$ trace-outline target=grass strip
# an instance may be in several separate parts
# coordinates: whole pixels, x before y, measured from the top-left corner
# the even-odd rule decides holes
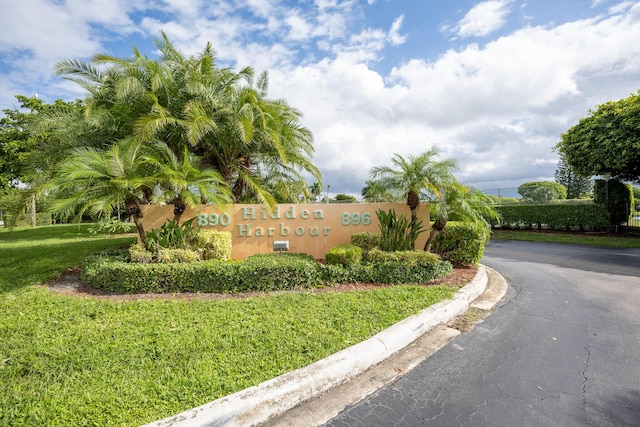
[[[493,230],[491,234],[491,240],[507,240],[536,242],[555,243],[576,244],[594,246],[622,248],[640,248],[640,238],[629,236],[610,235],[602,233],[595,233],[591,234],[585,233],[562,233],[526,231],[520,230]]]
[[[0,233],[0,314],[0,425],[38,426],[43,425],[138,425],[156,420],[229,394],[306,365],[359,342],[430,305],[452,296],[455,290],[445,286],[398,286],[338,293],[281,293],[255,298],[219,300],[154,300],[118,301],[54,294],[35,284],[50,280],[94,251],[130,243],[134,238],[94,237],[73,226],[54,226]]]

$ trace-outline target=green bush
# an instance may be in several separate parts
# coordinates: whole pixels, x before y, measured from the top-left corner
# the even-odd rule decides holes
[[[605,207],[594,203],[595,204],[563,205],[548,204],[542,205],[522,205],[497,206],[496,211],[502,216],[502,226],[508,228],[541,228],[543,224],[550,228],[560,230],[564,230],[572,228],[578,228],[583,229],[588,228],[592,230],[608,228],[609,224],[608,214]]]
[[[362,282],[366,283],[401,284],[407,284],[426,283],[432,280],[446,276],[452,272],[452,266],[450,262],[440,260],[423,265],[417,264],[412,265],[405,262],[397,261],[390,261],[370,263],[368,262],[356,265],[347,266],[329,265],[325,265],[323,277],[328,284],[343,283],[351,283]]]
[[[432,245],[432,250],[446,260],[457,266],[476,265],[481,259],[483,255],[486,241],[489,235],[487,230],[477,225],[465,223],[449,223],[436,237]]]
[[[157,262],[172,263],[185,263],[198,262],[200,259],[200,255],[197,250],[188,249],[166,248],[160,248],[157,253]]]
[[[119,293],[172,293],[179,292],[228,293],[282,290],[317,287],[326,284],[365,282],[393,284],[424,283],[448,275],[452,270],[451,263],[431,258],[435,262],[427,262],[427,257],[418,259],[413,263],[409,263],[401,255],[382,262],[370,262],[348,266],[336,265],[324,265],[315,261],[311,256],[303,254],[266,254],[254,255],[242,261],[208,261],[177,263],[151,263],[129,262],[125,251],[94,256],[86,260],[81,267],[81,281],[93,287]]]
[[[143,293],[210,292],[221,293],[278,290],[317,286],[322,284],[322,266],[307,255],[291,254],[277,254],[255,255],[241,261],[209,261],[178,263],[137,263],[127,262],[126,254],[103,254],[90,258],[83,263],[81,270],[81,280],[85,283],[97,288],[120,293]]]
[[[130,258],[132,262],[145,263],[149,263],[154,262],[154,257],[153,253],[147,250],[144,245],[138,243],[131,246],[128,250]]]
[[[345,266],[359,264],[362,258],[363,252],[359,246],[348,244],[341,244],[343,245],[338,245],[330,249],[330,251],[326,253],[325,257],[327,264],[332,265],[339,264]]]
[[[202,259],[207,260],[217,260],[226,261],[231,259],[232,247],[232,237],[230,232],[214,230],[215,229],[201,229],[196,238],[196,244],[198,248],[202,253]]]
[[[357,233],[350,236],[350,243],[359,247],[365,252],[372,250],[373,248],[380,247],[381,235],[380,233],[363,232],[361,233]]]
[[[378,249],[373,249],[367,253],[365,258],[367,262],[376,263],[387,262],[392,261],[405,263],[409,265],[426,265],[440,261],[441,259],[439,255],[433,253],[422,251],[396,251],[392,252],[382,251]]]

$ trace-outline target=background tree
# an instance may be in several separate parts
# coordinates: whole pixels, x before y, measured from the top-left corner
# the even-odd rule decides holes
[[[546,181],[539,181],[537,182],[528,182],[523,184],[518,187],[518,192],[526,202],[541,203],[547,203],[552,200],[561,199],[566,199],[567,191],[563,185],[556,182]]]
[[[384,187],[384,186],[381,182],[373,180],[367,180],[364,187],[361,192],[361,197],[362,195],[364,201],[372,203],[383,202],[394,202],[402,199],[392,193],[391,191]]]
[[[566,188],[566,199],[576,199],[588,196],[592,190],[592,183],[590,177],[586,177],[576,174],[572,166],[568,164],[561,154],[555,173],[555,181]]]
[[[319,182],[315,181],[314,182],[310,187],[309,190],[312,197],[312,200],[317,203],[319,199],[323,189],[321,184]]]
[[[340,193],[342,194],[337,194],[334,199],[337,203],[355,203],[356,201],[356,197],[350,195],[344,194]]]
[[[574,169],[576,173],[585,176],[602,175],[606,173],[611,173],[612,177],[624,181],[631,181],[640,182],[640,91],[618,101],[601,104],[595,111],[590,111],[588,116],[582,119],[561,136],[561,141],[554,147]]]

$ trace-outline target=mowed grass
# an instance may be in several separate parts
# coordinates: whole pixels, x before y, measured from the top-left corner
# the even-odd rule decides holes
[[[623,248],[640,248],[640,237],[612,235],[604,233],[588,233],[546,232],[540,232],[521,230],[498,230],[492,230],[491,237],[492,240],[505,240],[524,241],[554,243],[577,244],[595,246]]]
[[[434,303],[453,295],[454,290],[447,287],[394,286],[372,290],[335,293],[282,293],[246,299],[202,300],[171,299],[122,301],[55,294],[39,284],[57,278],[62,271],[78,265],[85,256],[96,251],[130,244],[136,237],[90,236],[84,226],[70,225],[0,232],[0,426],[95,425],[135,426],[168,416],[232,393],[311,363],[359,342]]]

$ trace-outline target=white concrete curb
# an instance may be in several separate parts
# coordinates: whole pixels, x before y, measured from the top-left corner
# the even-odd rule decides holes
[[[145,427],[255,426],[265,422],[283,413],[308,400],[344,383],[382,361],[411,343],[422,335],[441,323],[447,323],[453,318],[465,312],[472,301],[485,291],[488,281],[487,273],[484,265],[479,265],[478,273],[471,282],[458,291],[453,299],[440,302],[390,327],[367,340],[332,355],[308,366],[285,374],[252,387],[167,418],[146,425]]]

